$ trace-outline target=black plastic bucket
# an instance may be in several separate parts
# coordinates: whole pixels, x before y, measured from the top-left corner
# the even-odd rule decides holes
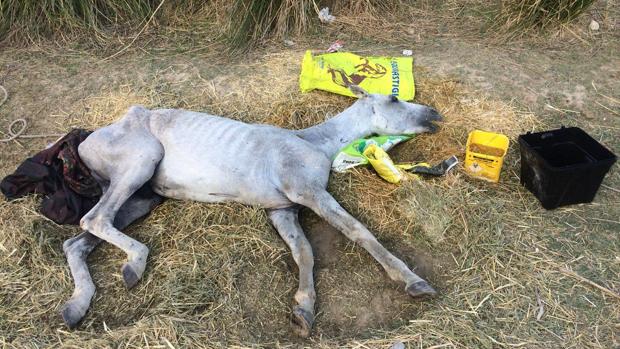
[[[561,206],[579,203],[588,203],[592,201],[605,175],[616,160],[616,156],[578,127],[563,128],[537,133],[529,133],[519,136],[519,141],[521,157],[521,183],[537,197],[545,209],[552,209]]]

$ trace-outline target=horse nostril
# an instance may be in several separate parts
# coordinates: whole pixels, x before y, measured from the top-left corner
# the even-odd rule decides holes
[[[427,114],[427,120],[430,121],[443,121],[443,117],[434,109],[433,108],[429,108],[429,110]]]

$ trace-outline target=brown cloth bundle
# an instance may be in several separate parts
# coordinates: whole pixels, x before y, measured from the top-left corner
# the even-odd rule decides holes
[[[0,184],[0,190],[9,200],[18,198],[32,193],[44,195],[40,210],[42,214],[59,224],[69,224],[78,225],[81,217],[89,211],[97,202],[102,193],[100,187],[86,166],[79,158],[78,149],[79,144],[86,139],[91,132],[81,129],[74,129],[51,146],[24,161],[14,173],[4,178]]]

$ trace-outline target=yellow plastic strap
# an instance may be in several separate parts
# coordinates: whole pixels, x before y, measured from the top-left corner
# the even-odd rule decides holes
[[[395,166],[403,170],[409,170],[413,168],[414,167],[419,167],[417,166],[430,168],[432,167],[430,164],[423,162],[420,163],[403,163],[395,164]]]

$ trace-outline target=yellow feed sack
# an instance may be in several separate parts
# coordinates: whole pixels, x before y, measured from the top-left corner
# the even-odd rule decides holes
[[[349,90],[348,85],[353,84],[358,85],[370,93],[393,95],[402,100],[413,100],[415,93],[413,70],[413,57],[362,57],[349,52],[339,52],[323,54],[313,56],[310,51],[306,51],[302,64],[300,79],[300,88],[302,92],[308,92],[314,89],[318,89],[353,97],[353,93]]]

